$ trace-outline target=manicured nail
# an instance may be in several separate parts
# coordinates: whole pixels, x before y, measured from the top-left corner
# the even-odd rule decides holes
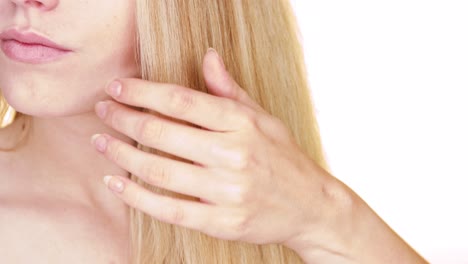
[[[95,107],[96,107],[96,112],[99,118],[104,119],[106,117],[107,111],[107,102],[103,101],[101,101],[97,103]]]
[[[213,48],[209,47],[207,51],[207,52],[211,52],[215,54],[218,60],[218,61],[223,68],[225,68],[225,67],[224,63],[222,59],[219,55],[217,51]]]
[[[100,136],[100,134],[96,134],[92,135],[92,136],[90,141],[92,145],[96,144],[94,143],[96,139],[96,138]]]
[[[121,94],[122,87],[121,83],[117,81],[113,81],[105,88],[106,92],[112,96],[117,97]]]
[[[104,183],[108,186],[107,187],[114,191],[121,193],[124,189],[124,185],[123,181],[122,181],[116,177],[111,176],[109,175],[105,175],[103,179]]]
[[[107,147],[107,139],[103,136],[100,135],[102,134],[96,134],[94,135],[93,135],[91,140],[97,150],[101,152],[105,152]]]

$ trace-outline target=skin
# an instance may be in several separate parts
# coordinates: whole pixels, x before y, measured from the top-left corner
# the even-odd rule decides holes
[[[34,257],[52,263],[75,261],[77,255],[84,258],[76,263],[125,262],[126,233],[128,205],[145,212],[159,220],[201,231],[213,237],[259,244],[280,243],[294,250],[308,263],[426,263],[423,259],[382,221],[352,190],[318,166],[302,152],[283,123],[269,114],[250,98],[228,73],[215,52],[207,52],[203,62],[203,73],[210,94],[199,92],[179,85],[149,82],[137,78],[134,65],[126,59],[119,60],[114,57],[129,58],[132,49],[131,45],[114,45],[98,34],[106,29],[118,43],[130,43],[131,36],[120,33],[130,30],[132,1],[125,0],[77,1],[1,1],[0,27],[5,27],[17,17],[43,18],[43,28],[80,47],[73,56],[41,69],[8,61],[5,57],[0,57],[0,67],[8,70],[0,76],[0,87],[13,107],[34,116],[34,134],[27,146],[13,153],[2,154],[2,179],[9,184],[0,193],[2,215],[0,226],[8,235],[8,239],[0,238],[2,255],[12,262]],[[45,230],[54,240],[54,246],[42,244],[41,250],[48,253],[47,258],[39,251],[26,256],[7,253],[4,244],[17,251],[33,234],[38,235]],[[182,200],[154,194],[128,179],[129,171],[150,184],[200,198],[200,202]],[[192,161],[182,162],[143,152],[135,148],[137,142]],[[66,73],[73,66],[79,76],[95,76],[96,79],[78,80]],[[113,6],[109,16],[97,16],[100,6]],[[202,127],[196,128],[169,120],[165,116],[183,120]],[[102,247],[110,243],[110,249],[99,250],[104,255],[97,255],[88,245]],[[138,111],[139,106],[162,113],[162,117]],[[85,23],[76,17],[87,14],[94,23]],[[66,35],[63,27],[74,28],[74,34]],[[42,243],[37,237],[28,243]],[[99,182],[105,174],[104,181],[108,188]],[[77,241],[71,247],[66,241]],[[12,223],[13,219],[25,219]]]
[[[150,184],[173,191],[201,198],[202,202],[196,202],[162,196],[149,191],[125,177],[114,175],[104,177],[105,182],[115,195],[129,205],[143,211],[161,221],[197,230],[217,238],[259,244],[280,243],[294,250],[308,263],[427,263],[379,218],[356,193],[317,165],[300,150],[290,132],[280,120],[270,115],[250,98],[228,73],[217,53],[209,51],[204,57],[203,72],[210,95],[174,84],[154,83],[133,78],[122,78],[106,87],[106,91],[114,99],[97,103],[95,110],[103,122],[143,144],[192,161],[192,165],[143,152],[106,134],[94,134],[91,142],[106,158]],[[127,105],[148,108],[164,115],[199,125],[201,129],[180,124],[161,117],[131,109]],[[380,243],[375,243],[376,237]]]
[[[126,263],[127,255],[125,249],[128,243],[128,207],[112,195],[102,183],[102,176],[108,173],[125,175],[129,173],[107,160],[96,152],[89,143],[89,138],[96,132],[107,133],[134,145],[134,141],[102,123],[94,112],[95,102],[108,98],[103,88],[114,77],[137,77],[138,73],[133,58],[134,45],[129,41],[134,35],[133,12],[135,1],[125,0],[76,1],[72,0],[22,1],[0,0],[0,31],[13,27],[26,30],[30,27],[63,46],[73,49],[73,53],[56,62],[39,65],[20,63],[10,60],[0,51],[0,89],[7,100],[16,110],[33,116],[33,128],[30,139],[26,145],[14,152],[0,152],[0,241],[0,263]],[[5,142],[13,140],[18,133],[18,127],[0,131],[0,141]]]

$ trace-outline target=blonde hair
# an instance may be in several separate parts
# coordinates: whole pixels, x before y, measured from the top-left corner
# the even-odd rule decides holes
[[[290,130],[301,149],[322,168],[329,171],[322,148],[319,130],[308,85],[300,32],[289,0],[172,0],[167,1],[149,0],[137,0],[137,46],[136,53],[143,79],[159,82],[175,83],[201,91],[207,92],[202,73],[202,59],[208,47],[214,47],[223,59],[227,69],[244,90],[271,115],[278,117]],[[159,221],[144,213],[130,208],[130,224],[132,263],[138,264],[157,263],[304,263],[296,252],[280,244],[258,245],[235,241],[227,241],[214,238],[197,231]],[[131,175],[132,180],[152,191],[172,197],[194,200],[198,199],[146,184],[135,175]],[[138,149],[177,160],[182,159],[139,144]],[[144,108],[144,112],[156,113]]]

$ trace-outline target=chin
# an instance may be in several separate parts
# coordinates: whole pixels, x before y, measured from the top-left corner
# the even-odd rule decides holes
[[[122,63],[112,64],[111,60],[99,59],[97,64],[82,62],[80,68],[74,63],[67,65],[62,69],[50,69],[44,70],[7,67],[7,71],[0,71],[0,88],[6,101],[18,112],[33,116],[42,117],[62,117],[71,116],[89,113],[94,115],[94,106],[99,101],[112,98],[104,92],[104,86],[112,79],[119,77],[133,77],[138,74],[137,67],[129,63]],[[82,76],[90,76],[85,78]]]
[[[18,112],[29,115],[38,117],[47,118],[71,116],[88,112],[94,112],[94,106],[97,93],[91,93],[85,98],[83,94],[83,90],[71,89],[73,87],[53,83],[41,82],[43,83],[20,82],[15,82],[15,86],[2,83],[0,84],[3,96],[10,106],[11,106]]]

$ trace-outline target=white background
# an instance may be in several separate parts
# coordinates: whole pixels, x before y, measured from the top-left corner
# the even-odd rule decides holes
[[[389,1],[367,0],[324,0],[320,1],[292,0],[301,28],[313,99],[317,112],[326,155],[333,174],[352,188],[399,234],[414,248],[432,263],[468,263],[468,1],[442,0],[395,0]]]

